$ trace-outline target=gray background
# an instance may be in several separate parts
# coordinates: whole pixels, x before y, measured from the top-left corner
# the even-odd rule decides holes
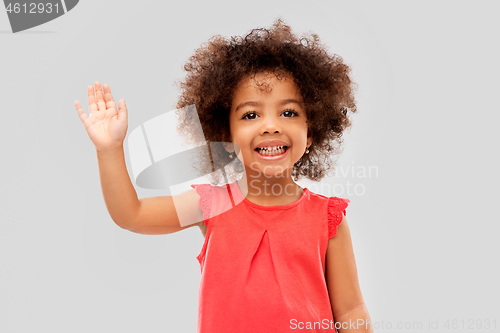
[[[6,12],[0,9],[1,72],[0,77],[1,143],[0,332],[195,332],[200,269],[196,258],[204,239],[196,227],[175,234],[154,236],[135,234],[117,227],[109,217],[101,193],[95,151],[73,106],[75,98],[86,104],[86,86],[97,80],[110,85],[116,99],[125,98],[129,109],[129,132],[144,122],[173,108],[178,93],[172,82],[183,77],[182,65],[197,47],[215,33],[225,36],[246,34],[252,27],[269,26],[279,15],[298,33],[313,31],[353,68],[353,76],[359,87],[357,95],[359,113],[353,117],[353,129],[345,135],[345,149],[339,163],[340,168],[377,166],[379,176],[326,178],[323,184],[362,184],[364,195],[334,193],[352,200],[347,211],[363,294],[374,322],[394,329],[380,329],[376,332],[394,331],[398,321],[409,326],[398,331],[438,331],[426,327],[437,319],[441,332],[447,319],[457,319],[459,327],[448,331],[470,333],[469,320],[496,320],[496,331],[500,330],[499,306],[498,233],[498,142],[500,53],[498,48],[499,6],[497,1],[466,2],[462,1],[318,1],[308,6],[302,1],[255,1],[238,4],[233,1],[139,1],[134,2],[85,0],[61,18],[18,34],[11,34]],[[139,197],[166,195],[168,191],[137,189]],[[332,194],[305,182],[300,183],[326,196]],[[409,328],[414,322],[423,324],[420,330]]]

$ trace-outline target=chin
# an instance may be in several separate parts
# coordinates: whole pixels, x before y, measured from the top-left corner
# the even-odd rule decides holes
[[[289,168],[284,168],[280,166],[274,166],[276,167],[268,166],[261,169],[259,168],[260,173],[269,178],[273,177],[278,178],[283,178]]]

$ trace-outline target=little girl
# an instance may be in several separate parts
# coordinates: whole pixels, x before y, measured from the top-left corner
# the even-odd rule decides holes
[[[198,258],[201,269],[198,315],[198,333],[289,332],[304,330],[311,332],[373,332],[369,316],[360,290],[349,230],[345,216],[349,200],[317,194],[294,183],[302,176],[318,182],[333,165],[331,158],[341,142],[342,133],[349,126],[348,113],[356,110],[349,67],[336,55],[330,56],[316,35],[297,38],[281,20],[277,20],[271,29],[255,29],[244,37],[233,37],[229,40],[216,36],[197,50],[184,67],[188,74],[180,85],[182,92],[177,105],[180,118],[178,130],[187,139],[196,144],[205,139],[210,145],[210,154],[202,158],[200,166],[214,184],[222,183],[214,161],[233,167],[228,172],[231,180],[222,185],[192,184],[193,189],[175,196],[154,197],[138,199],[126,169],[122,143],[127,133],[127,109],[123,99],[119,101],[117,109],[109,87],[98,82],[88,88],[90,116],[86,115],[79,102],[75,101],[76,109],[97,151],[102,190],[107,208],[114,222],[122,228],[141,234],[169,234],[197,225],[206,237]],[[181,225],[179,215],[196,223]],[[197,118],[201,123],[203,134],[195,131]]]

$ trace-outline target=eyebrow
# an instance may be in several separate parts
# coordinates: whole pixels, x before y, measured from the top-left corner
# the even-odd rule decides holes
[[[247,106],[261,106],[261,104],[260,102],[252,101],[248,101],[240,104],[236,107],[235,112],[242,107]],[[300,101],[296,99],[284,99],[278,104],[281,106],[291,103],[295,103],[301,106],[302,108],[303,104],[301,101]]]

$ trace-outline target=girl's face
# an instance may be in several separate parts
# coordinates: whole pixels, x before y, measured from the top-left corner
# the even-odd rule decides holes
[[[307,137],[307,118],[298,89],[290,76],[284,77],[279,81],[274,74],[264,73],[259,73],[255,77],[242,80],[234,94],[229,117],[230,125],[231,141],[239,147],[240,151],[235,147],[239,159],[244,162],[247,174],[256,177],[264,175],[278,177],[291,168],[305,154],[305,149],[311,145],[313,139]],[[256,149],[260,147],[267,147],[268,150]]]

